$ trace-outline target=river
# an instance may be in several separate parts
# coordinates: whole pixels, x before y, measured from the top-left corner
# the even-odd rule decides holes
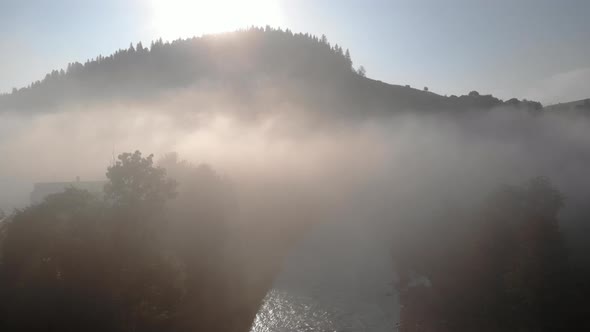
[[[275,281],[273,289],[268,293],[263,304],[256,317],[251,332],[330,331],[396,331],[396,325],[399,320],[399,300],[393,285],[395,278],[388,242],[378,230],[380,228],[352,221],[338,221],[317,225],[292,251],[284,263],[282,271]]]

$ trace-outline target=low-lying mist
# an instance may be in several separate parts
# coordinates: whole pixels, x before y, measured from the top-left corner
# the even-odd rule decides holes
[[[6,211],[27,206],[33,183],[84,180],[105,180],[105,169],[115,164],[119,153],[140,150],[144,155],[153,154],[163,167],[174,166],[168,171],[171,177],[179,176],[176,164],[181,159],[193,165],[205,164],[227,184],[235,199],[228,222],[230,240],[219,245],[222,249],[207,266],[222,274],[235,263],[241,268],[233,268],[225,290],[234,290],[239,301],[227,307],[247,307],[244,322],[252,319],[263,295],[279,272],[284,258],[312,228],[327,222],[354,225],[348,232],[361,229],[371,230],[363,235],[346,237],[351,243],[328,244],[318,250],[348,246],[362,248],[376,241],[394,249],[395,236],[411,225],[436,225],[441,228],[451,219],[440,216],[450,209],[474,210],[501,185],[522,183],[538,176],[547,177],[565,196],[565,206],[560,216],[562,229],[571,235],[585,234],[586,198],[590,190],[585,174],[590,164],[590,156],[587,147],[590,142],[589,122],[585,118],[549,113],[532,113],[510,108],[465,112],[422,112],[410,110],[388,114],[357,116],[340,116],[337,110],[325,111],[279,102],[281,93],[269,88],[245,101],[231,93],[182,91],[161,96],[154,103],[100,103],[64,106],[50,112],[0,113],[0,152],[4,158],[0,166],[0,206]],[[417,232],[403,241],[427,248],[434,230]],[[180,206],[198,205],[198,191],[183,191],[181,178],[179,182]],[[202,313],[207,322],[197,326],[219,326],[207,321],[222,321],[226,311]],[[216,226],[206,225],[195,239],[194,250],[199,249],[198,241],[215,235]],[[176,152],[180,159],[170,163],[170,152]],[[182,234],[175,234],[172,242],[181,242]]]
[[[519,110],[505,109],[457,114],[408,112],[350,120],[335,113],[325,114],[310,112],[293,105],[281,105],[271,110],[267,101],[244,105],[231,101],[232,96],[220,95],[210,99],[185,93],[164,98],[159,102],[148,105],[136,104],[100,104],[63,107],[60,111],[38,115],[0,114],[0,150],[4,157],[1,166],[3,208],[20,207],[27,203],[32,182],[72,181],[77,176],[84,180],[103,180],[105,167],[121,152],[138,150],[161,158],[168,152],[177,152],[181,158],[197,164],[206,163],[218,172],[232,179],[238,189],[247,184],[273,183],[289,190],[296,188],[332,199],[351,195],[370,204],[381,202],[389,206],[403,200],[418,197],[442,201],[456,200],[462,202],[476,200],[499,184],[517,183],[534,176],[547,176],[573,203],[585,196],[587,186],[583,176],[590,160],[586,147],[590,140],[587,120],[551,114],[533,115]]]

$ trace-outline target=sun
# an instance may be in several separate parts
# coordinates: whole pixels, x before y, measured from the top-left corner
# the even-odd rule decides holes
[[[224,32],[252,26],[263,26],[268,25],[276,27],[282,25],[283,21],[279,0],[150,0],[151,29],[154,34],[167,40],[197,36],[204,34]]]

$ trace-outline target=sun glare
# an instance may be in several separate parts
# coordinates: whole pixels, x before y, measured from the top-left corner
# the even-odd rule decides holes
[[[230,31],[251,26],[263,26],[267,25],[278,26],[282,25],[282,16],[278,0],[213,0],[151,0],[151,28],[156,35],[167,40],[172,40],[181,37],[188,37],[211,33]]]

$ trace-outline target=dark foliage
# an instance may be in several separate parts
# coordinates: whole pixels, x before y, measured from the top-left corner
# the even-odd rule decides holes
[[[545,178],[535,178],[524,185],[504,187],[491,195],[485,205],[474,213],[464,213],[454,210],[442,215],[428,231],[421,229],[411,229],[399,235],[399,245],[394,249],[396,262],[402,272],[402,277],[399,285],[402,304],[401,331],[560,331],[583,330],[589,326],[585,320],[590,308],[584,299],[588,294],[588,283],[583,281],[589,274],[569,263],[566,249],[558,224],[558,214],[563,204],[563,197]],[[412,285],[412,272],[428,277],[428,285]],[[415,238],[423,236],[421,247],[413,247],[400,238]]]
[[[138,152],[119,155],[119,161],[109,168],[107,174],[109,181],[105,188],[105,198],[72,188],[62,193],[48,196],[43,203],[18,211],[1,224],[0,241],[0,331],[224,331],[247,330],[260,301],[268,289],[241,277],[242,262],[228,248],[238,245],[228,230],[229,219],[236,208],[230,184],[206,166],[196,167],[169,157],[162,162],[171,169],[169,175],[179,182],[171,180],[164,169],[153,165],[152,156],[145,158]],[[254,296],[244,301],[242,295],[247,292],[254,292]]]
[[[337,44],[332,46],[326,38],[267,27],[250,29],[230,33],[166,42],[160,40],[153,42],[149,48],[139,44],[116,52],[108,56],[99,56],[83,63],[70,63],[65,70],[54,70],[43,79],[28,86],[0,96],[0,111],[40,112],[66,105],[87,105],[93,102],[119,100],[149,102],[171,90],[190,87],[203,83],[230,91],[243,99],[254,98],[262,82],[268,82],[285,92],[281,98],[296,105],[323,112],[337,111],[341,113],[363,114],[413,110],[456,110],[489,109],[502,106],[514,106],[539,109],[540,103],[512,101],[506,103],[490,95],[481,95],[474,91],[464,96],[446,97],[424,91],[367,79],[364,66],[354,69],[350,52]]]
[[[42,80],[34,82],[29,86],[0,97],[0,109],[32,109],[40,107],[46,108],[64,103],[88,102],[110,98],[132,99],[149,97],[169,89],[187,87],[200,81],[217,82],[230,82],[237,87],[247,84],[255,85],[257,81],[266,77],[297,79],[303,77],[314,79],[336,75],[353,75],[352,62],[348,49],[345,54],[340,46],[330,44],[325,37],[321,38],[307,34],[294,34],[289,30],[275,30],[268,27],[266,29],[254,28],[238,32],[165,42],[161,40],[154,41],[148,49],[140,44],[116,52],[106,57],[99,56],[82,64],[77,62],[69,64],[66,70],[54,70]]]
[[[107,171],[108,180],[102,195],[93,195],[86,191],[71,188],[62,193],[50,195],[41,203],[16,212],[0,223],[0,331],[248,331],[279,267],[281,260],[305,222],[280,216],[293,205],[293,196],[286,195],[285,204],[274,195],[275,206],[257,209],[252,223],[244,223],[244,216],[237,218],[237,201],[231,184],[206,165],[195,166],[179,159],[175,154],[166,155],[155,167],[152,156],[144,157],[138,151],[122,154]],[[293,218],[309,215],[310,208],[306,213],[287,211]],[[258,234],[258,229],[266,229],[264,236]]]

